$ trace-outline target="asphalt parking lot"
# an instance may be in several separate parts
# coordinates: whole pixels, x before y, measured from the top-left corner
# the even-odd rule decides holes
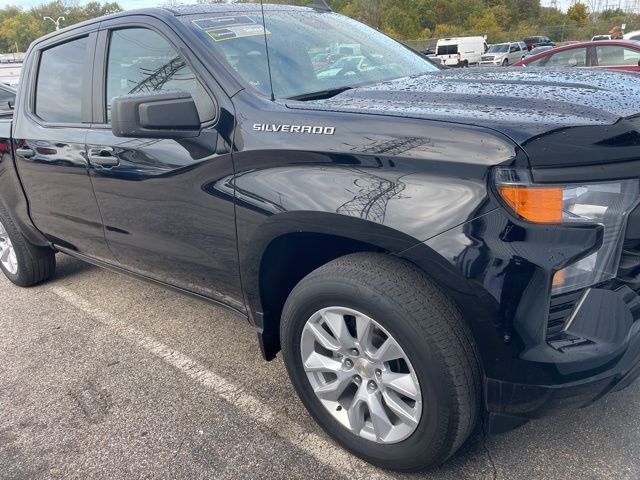
[[[589,408],[529,424],[507,435],[485,438],[480,428],[455,457],[440,469],[421,475],[398,475],[373,468],[339,449],[310,419],[291,388],[282,361],[262,362],[252,328],[234,315],[211,305],[58,255],[58,275],[51,283],[30,289],[19,289],[0,279],[0,479],[79,478],[326,478],[533,479],[640,479],[640,384],[612,396]]]

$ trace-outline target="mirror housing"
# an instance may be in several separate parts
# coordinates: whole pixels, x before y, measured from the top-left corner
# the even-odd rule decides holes
[[[200,134],[201,123],[194,99],[188,92],[175,90],[162,91],[139,94],[130,94],[114,98],[111,107],[111,126],[113,134],[117,137],[134,138],[178,139],[195,137]]]

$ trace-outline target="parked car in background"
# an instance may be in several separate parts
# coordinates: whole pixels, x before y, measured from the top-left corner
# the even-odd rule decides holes
[[[598,41],[611,40],[611,35],[605,34],[607,35],[597,35],[593,37],[591,41]]]
[[[527,50],[530,51],[534,48],[542,46],[550,46],[555,47],[556,45],[549,37],[545,36],[533,36],[525,38],[524,41],[527,46]]]
[[[583,43],[583,42],[575,40],[567,40],[569,41],[564,41],[558,44],[558,46],[567,46],[574,45],[579,43]]]
[[[636,31],[630,32],[624,35],[624,39],[631,40],[640,40],[640,30]]]
[[[523,59],[525,59],[553,49],[556,47],[550,46],[540,46],[542,47],[537,47],[528,52],[525,52]]]
[[[422,54],[428,57],[436,56],[437,52],[437,46],[431,46],[421,51]]]
[[[485,39],[479,36],[473,37],[461,37],[440,39],[437,44],[436,51],[436,55],[441,61],[443,65],[453,67],[466,67],[479,64],[482,55],[489,49]]]
[[[526,51],[523,51],[519,43],[508,42],[506,43],[491,45],[485,54],[481,56],[481,59],[479,63],[480,66],[507,66],[516,63],[522,59]]]
[[[15,88],[18,84],[20,79],[22,68],[22,63],[2,63],[0,66],[0,83],[3,84],[8,85]]]
[[[25,54],[22,52],[19,52],[15,53],[10,53],[0,54],[0,62],[1,64],[8,63],[20,63],[24,60]]]
[[[419,52],[421,54],[428,58],[429,60],[438,65],[442,65],[442,63],[441,59],[436,56],[436,51],[437,47],[435,46],[431,46],[426,49]]]
[[[618,40],[603,41],[583,43],[554,49],[525,59],[514,66],[594,68],[640,72],[640,41]]]
[[[15,89],[9,86],[0,84],[0,117],[11,116],[13,112],[13,106],[15,105],[16,91]]]

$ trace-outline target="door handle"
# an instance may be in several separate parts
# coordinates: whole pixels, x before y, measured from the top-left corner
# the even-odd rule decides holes
[[[25,158],[30,158],[34,156],[35,156],[35,152],[33,149],[27,148],[19,148],[15,150],[15,154],[19,156],[21,156]]]
[[[112,168],[118,166],[120,163],[118,158],[115,154],[113,149],[107,148],[103,149],[92,150],[89,159],[92,165],[100,166],[104,168]]]
[[[107,156],[94,155],[90,157],[90,161],[92,165],[96,165],[105,168],[110,168],[118,166],[120,162],[117,157]]]

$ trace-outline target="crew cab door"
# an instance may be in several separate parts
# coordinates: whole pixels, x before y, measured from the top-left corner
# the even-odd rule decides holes
[[[93,30],[77,29],[36,44],[23,71],[23,81],[17,102],[14,118],[14,148],[17,168],[28,200],[30,216],[36,227],[55,244],[81,254],[110,262],[114,261],[105,241],[101,218],[89,177],[85,146],[86,136],[91,124],[91,85],[93,56],[97,37],[97,24]]]
[[[228,185],[233,173],[230,144],[233,130],[232,104],[212,80],[204,80],[202,68],[177,35],[161,22],[143,17],[130,17],[125,25],[120,19],[112,24],[105,23],[99,37],[95,79],[100,79],[93,109],[102,120],[94,125],[87,137],[90,172],[96,196],[102,212],[107,242],[122,266],[138,274],[217,300],[240,310],[244,310],[239,277],[233,194]],[[110,126],[110,111],[113,98],[129,94],[157,92],[161,90],[183,90],[194,96],[202,124],[199,137],[186,139],[115,137]],[[232,121],[215,123],[219,112]]]

